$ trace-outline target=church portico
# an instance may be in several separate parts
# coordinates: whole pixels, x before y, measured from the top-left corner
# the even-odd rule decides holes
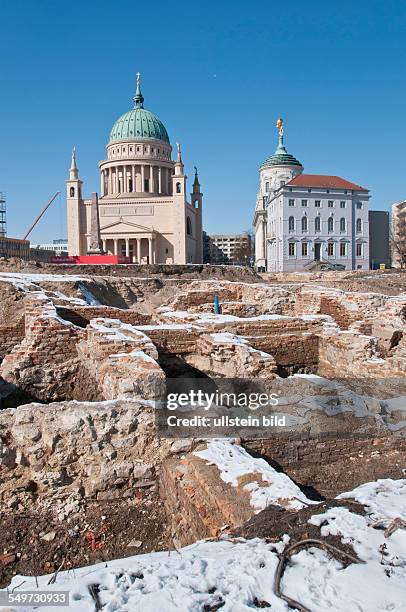
[[[120,236],[110,236],[102,237],[103,250],[105,254],[130,257],[132,263],[156,263],[156,251],[155,247],[156,243],[156,237],[153,235],[144,235],[140,234],[138,237]]]

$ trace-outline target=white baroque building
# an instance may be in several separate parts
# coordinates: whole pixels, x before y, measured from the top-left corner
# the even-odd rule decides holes
[[[186,191],[186,178],[179,144],[176,161],[172,161],[172,149],[166,129],[156,115],[145,109],[138,73],[134,108],[122,115],[113,125],[107,147],[107,158],[99,163],[100,173],[100,196],[93,195],[91,199],[83,199],[82,182],[79,178],[75,150],[72,154],[72,161],[67,184],[68,238],[68,250],[70,256],[92,254],[99,251],[105,254],[131,257],[133,263],[152,263],[181,264],[202,262],[202,195],[196,168],[191,198],[188,202]]]
[[[260,167],[260,183],[253,223],[255,230],[255,260],[257,269],[271,272],[304,270],[319,262],[341,269],[369,269],[369,235],[368,212],[369,191],[358,185],[336,176],[303,174],[303,165],[293,156],[288,153],[284,145],[283,122],[278,119],[279,141],[276,151]]]

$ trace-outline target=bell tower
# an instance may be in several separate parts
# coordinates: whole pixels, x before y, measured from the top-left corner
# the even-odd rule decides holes
[[[173,233],[174,237],[174,264],[180,264],[187,263],[186,234],[186,183],[187,177],[184,173],[184,167],[181,155],[181,148],[179,143],[177,143],[177,159],[174,168],[174,173],[172,176],[172,181],[173,195],[172,195],[174,211],[173,217],[174,223]]]
[[[82,192],[82,182],[79,178],[78,173],[78,169],[76,163],[76,159],[75,146],[72,151],[71,166],[69,172],[69,179],[66,181],[67,185],[67,214],[68,244],[68,251],[70,256],[77,255],[81,255],[81,231],[82,229],[81,224]]]
[[[195,174],[193,186],[193,191],[191,194],[191,201],[194,211],[195,215],[196,235],[196,244],[195,263],[203,263],[203,245],[202,222],[202,202],[203,194],[201,191],[198,175],[197,167],[195,165]]]

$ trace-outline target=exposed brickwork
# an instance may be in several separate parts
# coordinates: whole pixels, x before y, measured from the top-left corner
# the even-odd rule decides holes
[[[25,335],[25,317],[23,316],[18,322],[17,324],[8,326],[0,326],[0,361],[12,350],[14,346],[20,343],[23,339]]]
[[[79,326],[86,326],[90,321],[92,319],[99,317],[114,319],[118,319],[124,323],[127,323],[133,325],[145,325],[150,323],[152,315],[140,313],[136,311],[128,309],[128,310],[103,306],[91,307],[93,306],[73,306],[69,308],[61,306],[57,306],[56,309],[58,316]]]

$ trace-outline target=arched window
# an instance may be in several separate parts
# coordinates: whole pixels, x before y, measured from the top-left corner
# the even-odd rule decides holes
[[[181,184],[182,183],[178,182],[176,184],[176,193],[181,193]]]
[[[340,232],[345,232],[346,230],[346,222],[345,218],[341,218],[340,221]]]
[[[200,200],[196,199],[194,201],[194,206],[197,210],[199,207],[199,201]]]
[[[308,228],[308,220],[306,216],[303,216],[301,222],[302,233],[303,232],[307,232]]]
[[[289,227],[289,232],[293,232],[295,228],[295,221],[293,216],[290,216],[289,219],[288,223]]]
[[[328,232],[333,232],[334,230],[334,222],[333,217],[329,217],[328,220]]]
[[[75,197],[75,189],[74,187],[70,187],[70,197]]]
[[[361,233],[362,231],[362,221],[359,217],[356,221],[356,231],[357,233]]]
[[[321,221],[319,216],[318,215],[315,219],[315,230],[316,232],[320,232],[321,230]]]
[[[187,235],[192,236],[192,225],[191,220],[189,216],[187,216],[186,223],[186,227]]]

